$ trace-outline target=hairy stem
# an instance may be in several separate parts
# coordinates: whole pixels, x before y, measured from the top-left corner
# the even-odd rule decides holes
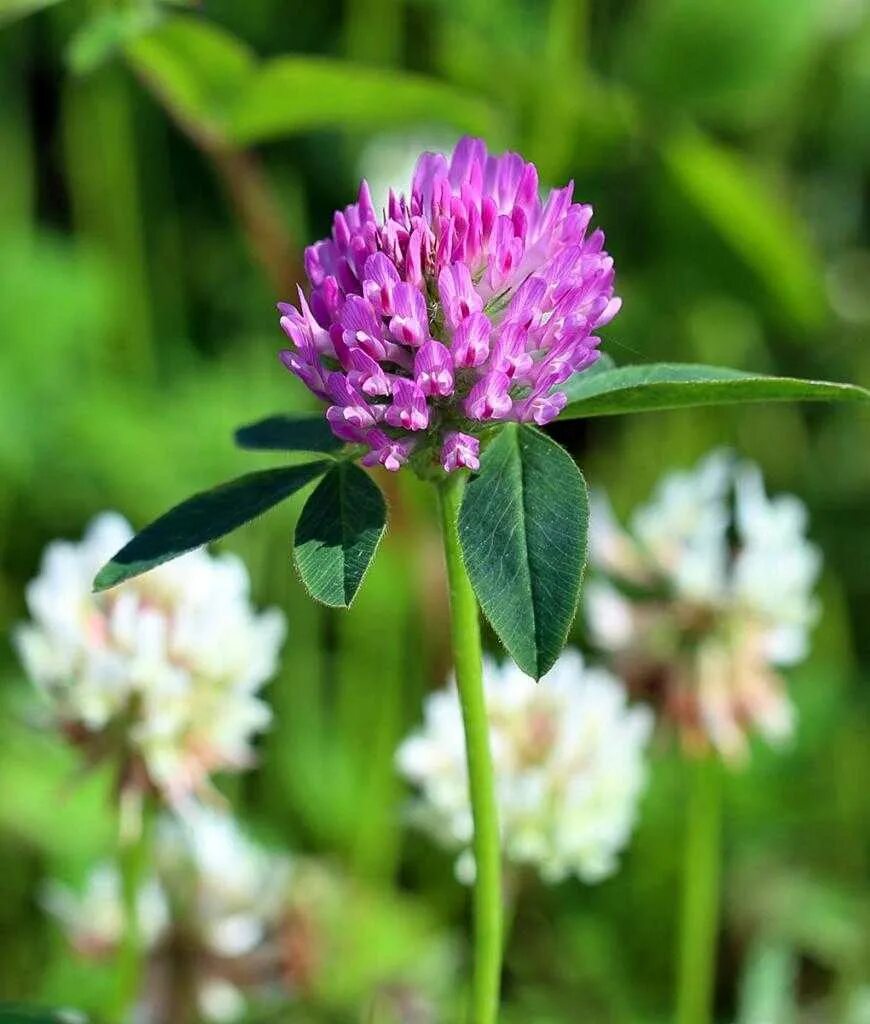
[[[492,1024],[497,1021],[502,952],[502,916],[501,855],[493,768],[484,693],[478,608],[461,553],[458,531],[458,516],[464,484],[463,475],[455,473],[439,486],[439,503],[450,600],[452,647],[465,733],[470,797],[474,826],[473,849],[476,867],[474,891],[474,955],[470,1019],[473,1024]]]
[[[721,767],[716,756],[711,753],[687,762],[689,789],[686,817],[686,837],[681,916],[680,953],[677,996],[677,1024],[711,1024],[719,906],[721,807]]]

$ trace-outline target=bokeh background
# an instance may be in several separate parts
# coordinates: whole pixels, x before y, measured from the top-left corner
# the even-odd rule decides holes
[[[294,293],[304,245],[328,232],[333,209],[350,201],[363,174],[378,194],[407,182],[415,153],[471,131],[537,161],[545,184],[572,179],[605,230],[625,305],[603,346],[617,362],[688,360],[867,384],[870,370],[870,7],[862,0],[356,0],[155,3],[145,0],[0,0],[0,633],[24,616],[23,589],[50,538],[78,537],[95,511],[117,508],[138,526],[190,492],[270,460],[232,448],[232,427],[268,413],[308,408],[305,390],[279,366],[275,299]],[[647,495],[659,475],[723,443],[760,462],[772,491],[791,490],[807,502],[826,565],[812,656],[788,680],[801,717],[796,741],[783,753],[761,749],[728,780],[717,1018],[742,1024],[866,1024],[870,1019],[870,418],[852,408],[777,406],[677,412],[558,425],[552,431],[622,512]],[[405,475],[388,480],[392,528],[352,612],[330,612],[308,600],[289,563],[294,509],[283,507],[223,542],[247,560],[259,602],[281,604],[290,620],[283,670],[267,690],[277,722],[261,741],[259,767],[223,786],[243,821],[268,840],[335,865],[353,883],[335,951],[317,987],[280,1019],[301,1022],[381,1021],[372,994],[382,973],[432,961],[441,989],[455,989],[466,905],[448,856],[402,825],[403,788],[392,765],[396,743],[419,718],[422,695],[447,675],[445,597],[429,495]],[[653,1024],[671,1019],[683,789],[679,758],[659,742],[637,832],[618,875],[598,886],[528,884],[517,907],[506,967],[504,1022]],[[4,638],[0,651],[0,997],[104,1009],[106,978],[75,959],[38,902],[46,876],[76,880],[112,846],[107,780],[31,725],[30,690]]]

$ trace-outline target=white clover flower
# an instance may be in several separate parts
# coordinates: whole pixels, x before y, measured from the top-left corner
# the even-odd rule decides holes
[[[249,838],[230,815],[199,805],[188,808],[182,818],[165,820],[158,835],[156,857],[160,876],[175,905],[183,909],[185,933],[193,938],[202,965],[197,982],[197,996],[200,1012],[208,1021],[223,1022],[241,1018],[247,1006],[247,995],[240,979],[255,973],[243,966],[259,959],[265,964],[276,958],[266,947],[285,916],[293,868],[289,857],[264,849]],[[221,966],[236,963],[240,968],[221,971]]]
[[[60,922],[71,945],[84,957],[99,958],[111,954],[118,946],[126,927],[125,911],[122,904],[120,875],[114,864],[102,863],[92,869],[81,891],[54,880],[43,886],[42,903],[46,910]],[[138,926],[145,949],[152,949],[165,934],[169,921],[169,909],[163,889],[155,877],[149,877],[140,887],[137,903]]]
[[[699,600],[711,599],[721,592],[725,584],[726,563],[729,516],[726,502],[729,488],[729,463],[725,453],[715,452],[692,473],[674,473],[665,478],[660,485],[652,503],[637,510],[632,519],[632,532],[649,558],[670,577],[681,594]]]
[[[746,755],[746,730],[751,727],[773,742],[790,736],[795,715],[775,666],[794,664],[806,655],[809,631],[818,616],[813,591],[821,566],[819,550],[806,539],[807,515],[802,502],[791,496],[767,497],[759,469],[717,450],[691,471],[671,474],[662,481],[650,502],[635,511],[628,530],[621,529],[603,497],[593,502],[590,561],[601,573],[585,589],[585,610],[592,637],[598,646],[614,655],[619,669],[640,688],[655,690],[665,684],[664,705],[680,725],[685,743],[694,748],[707,739],[728,759],[738,760]]]
[[[284,912],[292,871],[290,859],[264,849],[249,839],[229,814],[199,805],[187,808],[182,818],[162,821],[156,851],[159,872],[169,889],[179,888],[178,896],[188,900],[188,925],[195,929],[201,944],[217,956],[230,958],[245,956],[257,948]]]
[[[251,736],[269,725],[270,711],[257,692],[274,673],[285,630],[284,616],[276,608],[257,615],[250,602],[248,576],[242,561],[231,555],[210,556],[205,550],[194,551],[100,595],[92,594],[92,581],[97,570],[133,535],[129,524],[116,513],[103,513],[92,522],[80,543],[56,542],[47,547],[39,575],[26,589],[32,621],[16,628],[14,640],[27,673],[49,701],[56,723],[74,738],[87,742],[123,720],[130,757],[143,766],[150,782],[171,801],[177,802],[206,785],[211,772],[243,767],[251,762]]]
[[[186,1007],[192,995],[201,1020],[222,1024],[248,1019],[253,1008],[280,1011],[297,997],[334,1014],[374,998],[390,1019],[419,1022],[440,1020],[435,1007],[456,967],[452,947],[426,918],[396,895],[380,894],[323,863],[268,850],[249,837],[228,813],[190,802],[181,816],[159,818],[153,833],[154,873],[139,891],[138,912],[148,954],[146,974],[134,1016],[138,1024],[158,1024],[175,1019],[180,998]],[[118,874],[114,866],[102,865],[95,869],[80,894],[54,881],[45,886],[44,906],[56,917],[75,951],[84,958],[100,958],[116,952],[126,926]],[[371,935],[391,935],[394,941],[371,948]],[[343,968],[349,957],[362,966],[351,978]]]
[[[137,906],[140,928],[150,957],[152,997],[156,1004],[172,1000],[158,990],[174,976],[173,970],[164,970],[166,958],[189,957],[186,969],[193,982],[199,1010],[204,1019],[218,1023],[240,1019],[248,1007],[248,997],[263,980],[280,980],[279,958],[270,944],[287,911],[293,864],[287,856],[265,850],[248,838],[229,814],[191,803],[185,809],[184,818],[160,819],[155,832],[155,874],[141,886]],[[91,958],[107,955],[117,949],[126,927],[118,870],[104,863],[93,870],[80,894],[54,881],[46,885],[43,904],[58,919],[72,946],[80,955]],[[163,1019],[143,1005],[142,1019]],[[183,942],[173,944],[172,935],[183,935]]]
[[[645,776],[644,752],[652,727],[652,716],[645,707],[628,707],[624,687],[605,670],[585,667],[579,652],[565,651],[551,671],[536,683],[511,662],[500,666],[487,659],[484,680],[504,854],[510,862],[534,866],[546,882],[558,882],[573,874],[585,882],[598,882],[616,870],[618,855],[629,841]],[[473,877],[472,826],[460,706],[455,686],[427,697],[422,728],[405,740],[396,754],[399,771],[421,791],[412,811],[417,822],[445,847],[461,850],[456,872],[466,883]]]
[[[741,542],[733,567],[733,593],[738,603],[756,610],[770,625],[764,637],[766,652],[771,662],[780,665],[795,664],[805,658],[808,647],[808,631],[818,617],[818,605],[812,594],[821,566],[821,557],[818,549],[806,540],[807,514],[805,506],[794,496],[782,495],[772,499],[766,498],[762,476],[757,467],[746,465],[738,471],[735,481],[736,520]]]
[[[218,1024],[239,1020],[244,1017],[247,1007],[247,1002],[243,993],[236,985],[225,979],[213,977],[202,980],[197,987],[197,1004],[203,1019]]]

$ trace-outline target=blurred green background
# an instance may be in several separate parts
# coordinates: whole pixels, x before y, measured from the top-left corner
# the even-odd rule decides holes
[[[197,5],[141,0],[0,0],[0,630],[24,616],[23,589],[50,538],[78,537],[94,512],[115,507],[139,527],[178,498],[269,459],[233,450],[231,428],[265,414],[307,407],[308,395],[280,366],[274,301],[294,294],[304,245],[328,233],[333,209],[352,200],[360,175],[402,187],[416,151],[471,131],[537,161],[545,184],[573,178],[607,235],[625,305],[603,346],[619,362],[690,360],[867,384],[870,374],[870,9],[865,0],[466,0],[324,0],[318,4],[213,0]],[[870,419],[850,408],[775,406],[668,413],[554,426],[553,432],[622,512],[646,495],[661,473],[723,442],[762,463],[771,491],[792,490],[810,505],[813,536],[825,552],[824,610],[810,659],[789,680],[801,714],[797,742],[783,754],[757,749],[748,768],[729,777],[717,1019],[740,1024],[866,1024],[870,1019]],[[283,606],[290,622],[283,672],[267,691],[278,715],[254,772],[230,781],[225,790],[253,829],[296,852],[326,857],[368,892],[364,919],[413,965],[434,934],[461,949],[466,895],[452,877],[451,858],[401,827],[402,788],[391,765],[396,742],[419,717],[422,694],[448,671],[441,564],[426,493],[404,474],[390,480],[391,531],[353,611],[339,614],[311,604],[289,564],[293,510],[285,506],[225,542],[247,560],[258,600]],[[521,897],[507,954],[504,1022],[664,1024],[671,1016],[683,781],[674,751],[660,743],[637,834],[617,876],[598,887],[529,885]],[[39,881],[49,875],[75,879],[112,847],[104,778],[78,776],[74,756],[30,726],[27,686],[5,641],[0,650],[0,997],[101,1009],[100,979],[72,958],[38,903]],[[324,1022],[374,1020],[363,924],[319,994],[281,1019]]]

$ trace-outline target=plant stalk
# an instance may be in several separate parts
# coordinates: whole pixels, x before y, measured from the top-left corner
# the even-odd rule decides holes
[[[470,797],[474,828],[473,849],[476,867],[473,902],[474,916],[474,954],[471,997],[470,1024],[493,1024],[497,1020],[502,956],[502,911],[501,856],[494,774],[485,702],[478,607],[462,557],[458,529],[458,516],[465,482],[464,475],[454,473],[438,486],[440,513],[450,601],[452,648],[465,734]]]
[[[126,794],[121,793],[121,801],[118,858],[124,926],[117,959],[117,981],[114,1020],[121,1024],[129,1020],[141,992],[145,974],[145,962],[147,954],[142,933],[142,923],[139,912],[139,897],[148,867],[150,848],[150,809],[134,797],[137,807],[124,806]]]
[[[722,767],[714,754],[708,753],[687,761],[689,790],[686,817],[686,833],[681,916],[679,972],[677,991],[677,1024],[709,1024],[712,1020],[719,908]]]

